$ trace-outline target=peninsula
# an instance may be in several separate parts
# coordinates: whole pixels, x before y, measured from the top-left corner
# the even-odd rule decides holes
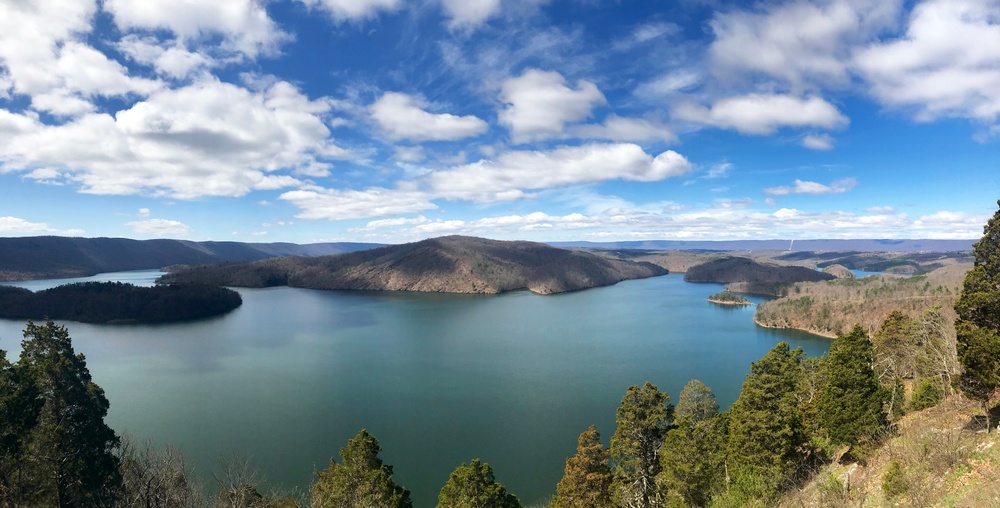
[[[802,266],[783,266],[759,263],[748,258],[738,257],[725,257],[694,266],[687,270],[684,279],[689,282],[710,282],[727,284],[726,290],[732,292],[755,294],[770,296],[783,296],[789,285],[797,282],[818,281],[835,279],[835,276]]]
[[[287,286],[316,289],[375,290],[494,294],[513,290],[526,289],[539,294],[552,294],[614,284],[622,280],[652,277],[669,273],[666,269],[648,262],[635,262],[596,253],[556,248],[546,244],[522,241],[501,241],[461,236],[448,236],[416,242],[330,256],[308,257],[283,257],[252,262],[205,265],[176,270],[161,277],[157,282],[171,284],[206,284],[222,286],[253,287]]]

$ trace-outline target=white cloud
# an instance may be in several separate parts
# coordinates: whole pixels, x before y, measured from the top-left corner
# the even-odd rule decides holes
[[[518,11],[525,15],[533,13],[537,6],[550,0],[440,0],[443,9],[448,19],[448,27],[453,30],[458,29],[474,29],[488,20],[500,14],[506,8],[507,12]]]
[[[967,118],[987,123],[995,123],[1000,115],[1000,0],[926,0],[915,6],[911,12],[905,35],[897,40],[872,45],[857,52],[855,59],[859,72],[871,86],[870,93],[883,104],[912,111],[918,121],[930,121],[947,117]]]
[[[709,167],[704,177],[709,179],[724,178],[728,176],[729,172],[733,167],[733,164],[727,162],[723,162]]]
[[[638,86],[635,91],[636,95],[643,97],[656,98],[674,95],[691,89],[699,85],[702,81],[702,76],[698,73],[690,69],[681,69],[679,70],[673,70],[654,79]]]
[[[113,16],[116,25],[126,30],[167,30],[173,33],[181,44],[197,43],[216,35],[224,36],[221,49],[254,58],[261,54],[276,54],[280,44],[289,38],[269,17],[262,3],[255,0],[187,0],[180,2],[173,0],[104,0],[103,8]]]
[[[446,113],[436,114],[425,111],[427,103],[419,98],[396,92],[389,92],[382,95],[370,108],[371,115],[384,131],[393,139],[406,139],[418,141],[437,140],[457,140],[482,134],[488,129],[488,124],[479,118],[471,115],[461,117]]]
[[[62,125],[45,125],[27,116],[0,112],[0,131],[8,130],[14,133],[0,138],[0,172],[28,171],[41,167],[52,167],[62,171],[65,177],[81,185],[84,192],[100,194],[151,194],[186,199],[212,195],[239,196],[257,188],[274,188],[297,183],[288,176],[276,177],[269,173],[299,167],[306,168],[318,158],[343,156],[344,152],[329,141],[329,133],[320,116],[330,106],[322,101],[310,101],[288,83],[278,82],[258,93],[212,79],[207,79],[182,88],[159,91],[114,116],[103,114],[89,114]]]
[[[524,198],[527,190],[543,189],[616,179],[650,182],[681,175],[688,172],[693,166],[683,156],[673,151],[667,151],[653,157],[634,144],[595,144],[571,147],[562,147],[547,151],[514,151],[505,153],[491,161],[482,161],[433,173],[428,176],[429,186],[437,196],[484,202],[512,200]]]
[[[606,103],[605,97],[592,82],[581,80],[576,83],[576,88],[570,88],[561,73],[534,69],[529,69],[520,76],[508,79],[502,84],[500,98],[506,106],[499,113],[499,122],[510,129],[513,142],[518,143],[560,137],[566,124],[582,120],[590,116],[593,108]]]
[[[817,135],[807,135],[802,138],[801,143],[803,147],[814,150],[826,151],[831,150],[834,146],[834,140],[829,134],[819,134]]]
[[[422,146],[398,146],[394,148],[394,158],[399,161],[413,163],[422,161],[426,159],[426,155]]]
[[[637,46],[647,42],[656,40],[679,31],[680,27],[674,23],[653,22],[637,25],[628,36],[618,40],[613,43],[613,48],[620,51],[627,51]]]
[[[734,75],[762,76],[778,80],[793,90],[800,91],[831,86],[844,86],[850,82],[850,51],[858,44],[869,40],[881,30],[892,26],[900,9],[901,0],[794,0],[764,7],[759,12],[733,11],[717,14],[710,23],[716,38],[709,51],[717,75],[724,79]]]
[[[669,127],[643,119],[633,118],[625,118],[611,113],[603,123],[598,125],[592,124],[575,126],[569,132],[575,137],[589,139],[603,139],[615,141],[639,141],[660,140],[668,142],[676,141],[677,137]]]
[[[425,193],[418,191],[391,189],[373,187],[363,191],[330,189],[308,189],[288,191],[278,197],[301,209],[296,217],[304,219],[318,219],[341,220],[413,213],[437,208]]]
[[[144,219],[144,220],[129,222],[125,224],[131,227],[136,234],[165,238],[168,237],[183,237],[188,236],[191,232],[191,228],[181,222],[175,220],[157,219]]]
[[[200,52],[189,51],[180,45],[168,46],[161,43],[154,36],[141,37],[135,34],[130,34],[120,40],[116,45],[117,49],[126,55],[132,60],[140,64],[152,66],[159,74],[177,79],[186,77],[201,69],[208,68],[218,64],[212,57]]]
[[[819,97],[799,98],[791,95],[777,94],[750,94],[722,99],[709,108],[689,103],[680,106],[674,114],[683,119],[727,129],[733,129],[745,134],[760,135],[772,134],[782,127],[817,127],[831,129],[844,127],[850,122],[836,107]]]
[[[152,211],[148,208],[140,208],[138,211],[138,216],[141,218],[146,218],[150,216],[151,212]]]
[[[0,216],[0,234],[6,236],[56,235],[69,236],[78,236],[83,234],[83,230],[78,229],[60,230],[49,227],[46,223],[33,223],[18,217],[6,216]]]
[[[401,0],[297,0],[311,7],[318,6],[329,13],[336,20],[357,20],[374,17],[379,11],[393,11],[399,8],[402,4]]]
[[[895,213],[895,209],[890,206],[877,206],[875,207],[870,207],[866,209],[867,212],[878,215],[892,214]]]
[[[160,85],[157,81],[130,77],[125,67],[83,42],[91,28],[91,21],[96,12],[96,2],[83,0],[40,0],[31,2],[0,2],[0,67],[5,67],[7,85],[3,93],[11,92],[31,97],[31,107],[35,110],[61,116],[76,116],[88,113],[95,109],[91,101],[96,97],[115,97],[134,93],[144,95],[157,89]]]
[[[783,186],[764,189],[765,193],[771,195],[806,194],[819,195],[842,193],[852,190],[857,184],[856,178],[845,178],[834,181],[828,185],[796,179],[793,186]]]

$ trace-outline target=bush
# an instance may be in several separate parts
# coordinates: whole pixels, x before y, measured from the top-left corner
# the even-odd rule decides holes
[[[910,408],[915,411],[925,409],[936,405],[943,399],[943,392],[940,386],[931,380],[927,379],[922,379],[914,389],[912,398],[910,402]]]
[[[890,464],[882,478],[882,489],[887,497],[892,498],[900,495],[908,491],[909,486],[904,473],[902,467],[898,461],[893,460]]]

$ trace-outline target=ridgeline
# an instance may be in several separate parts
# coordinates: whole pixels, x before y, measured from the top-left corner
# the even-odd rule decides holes
[[[521,289],[527,289],[540,294],[550,294],[615,284],[623,280],[666,275],[667,270],[651,263],[630,261],[581,251],[561,249],[540,243],[520,241],[501,241],[459,236],[448,236],[417,242],[331,256],[312,257],[284,257],[253,262],[210,265],[187,268],[166,274],[157,282],[171,284],[204,284],[224,286],[255,287],[287,286],[316,289],[380,290],[492,294]]]

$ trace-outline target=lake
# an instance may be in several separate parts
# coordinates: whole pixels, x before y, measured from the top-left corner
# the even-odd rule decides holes
[[[680,275],[670,275],[565,294],[542,296],[523,291],[494,296],[309,290],[288,288],[242,289],[243,307],[222,317],[190,323],[162,325],[93,325],[65,322],[77,351],[85,354],[90,371],[111,402],[108,423],[117,430],[180,449],[205,479],[223,457],[248,454],[273,485],[307,489],[313,477],[363,427],[380,439],[383,460],[394,467],[396,481],[411,490],[415,507],[432,507],[451,470],[477,457],[493,466],[497,479],[528,505],[551,496],[580,433],[595,423],[606,447],[614,431],[615,411],[628,386],[650,380],[676,402],[680,389],[693,377],[711,386],[724,409],[734,401],[751,364],[782,340],[814,357],[827,352],[830,340],[799,332],[764,329],[753,325],[754,306],[719,306],[705,301],[723,285],[685,283]],[[0,348],[18,353],[24,322],[0,320]],[[101,275],[87,280],[115,280],[150,285],[157,271]],[[35,290],[75,280],[14,283]]]

